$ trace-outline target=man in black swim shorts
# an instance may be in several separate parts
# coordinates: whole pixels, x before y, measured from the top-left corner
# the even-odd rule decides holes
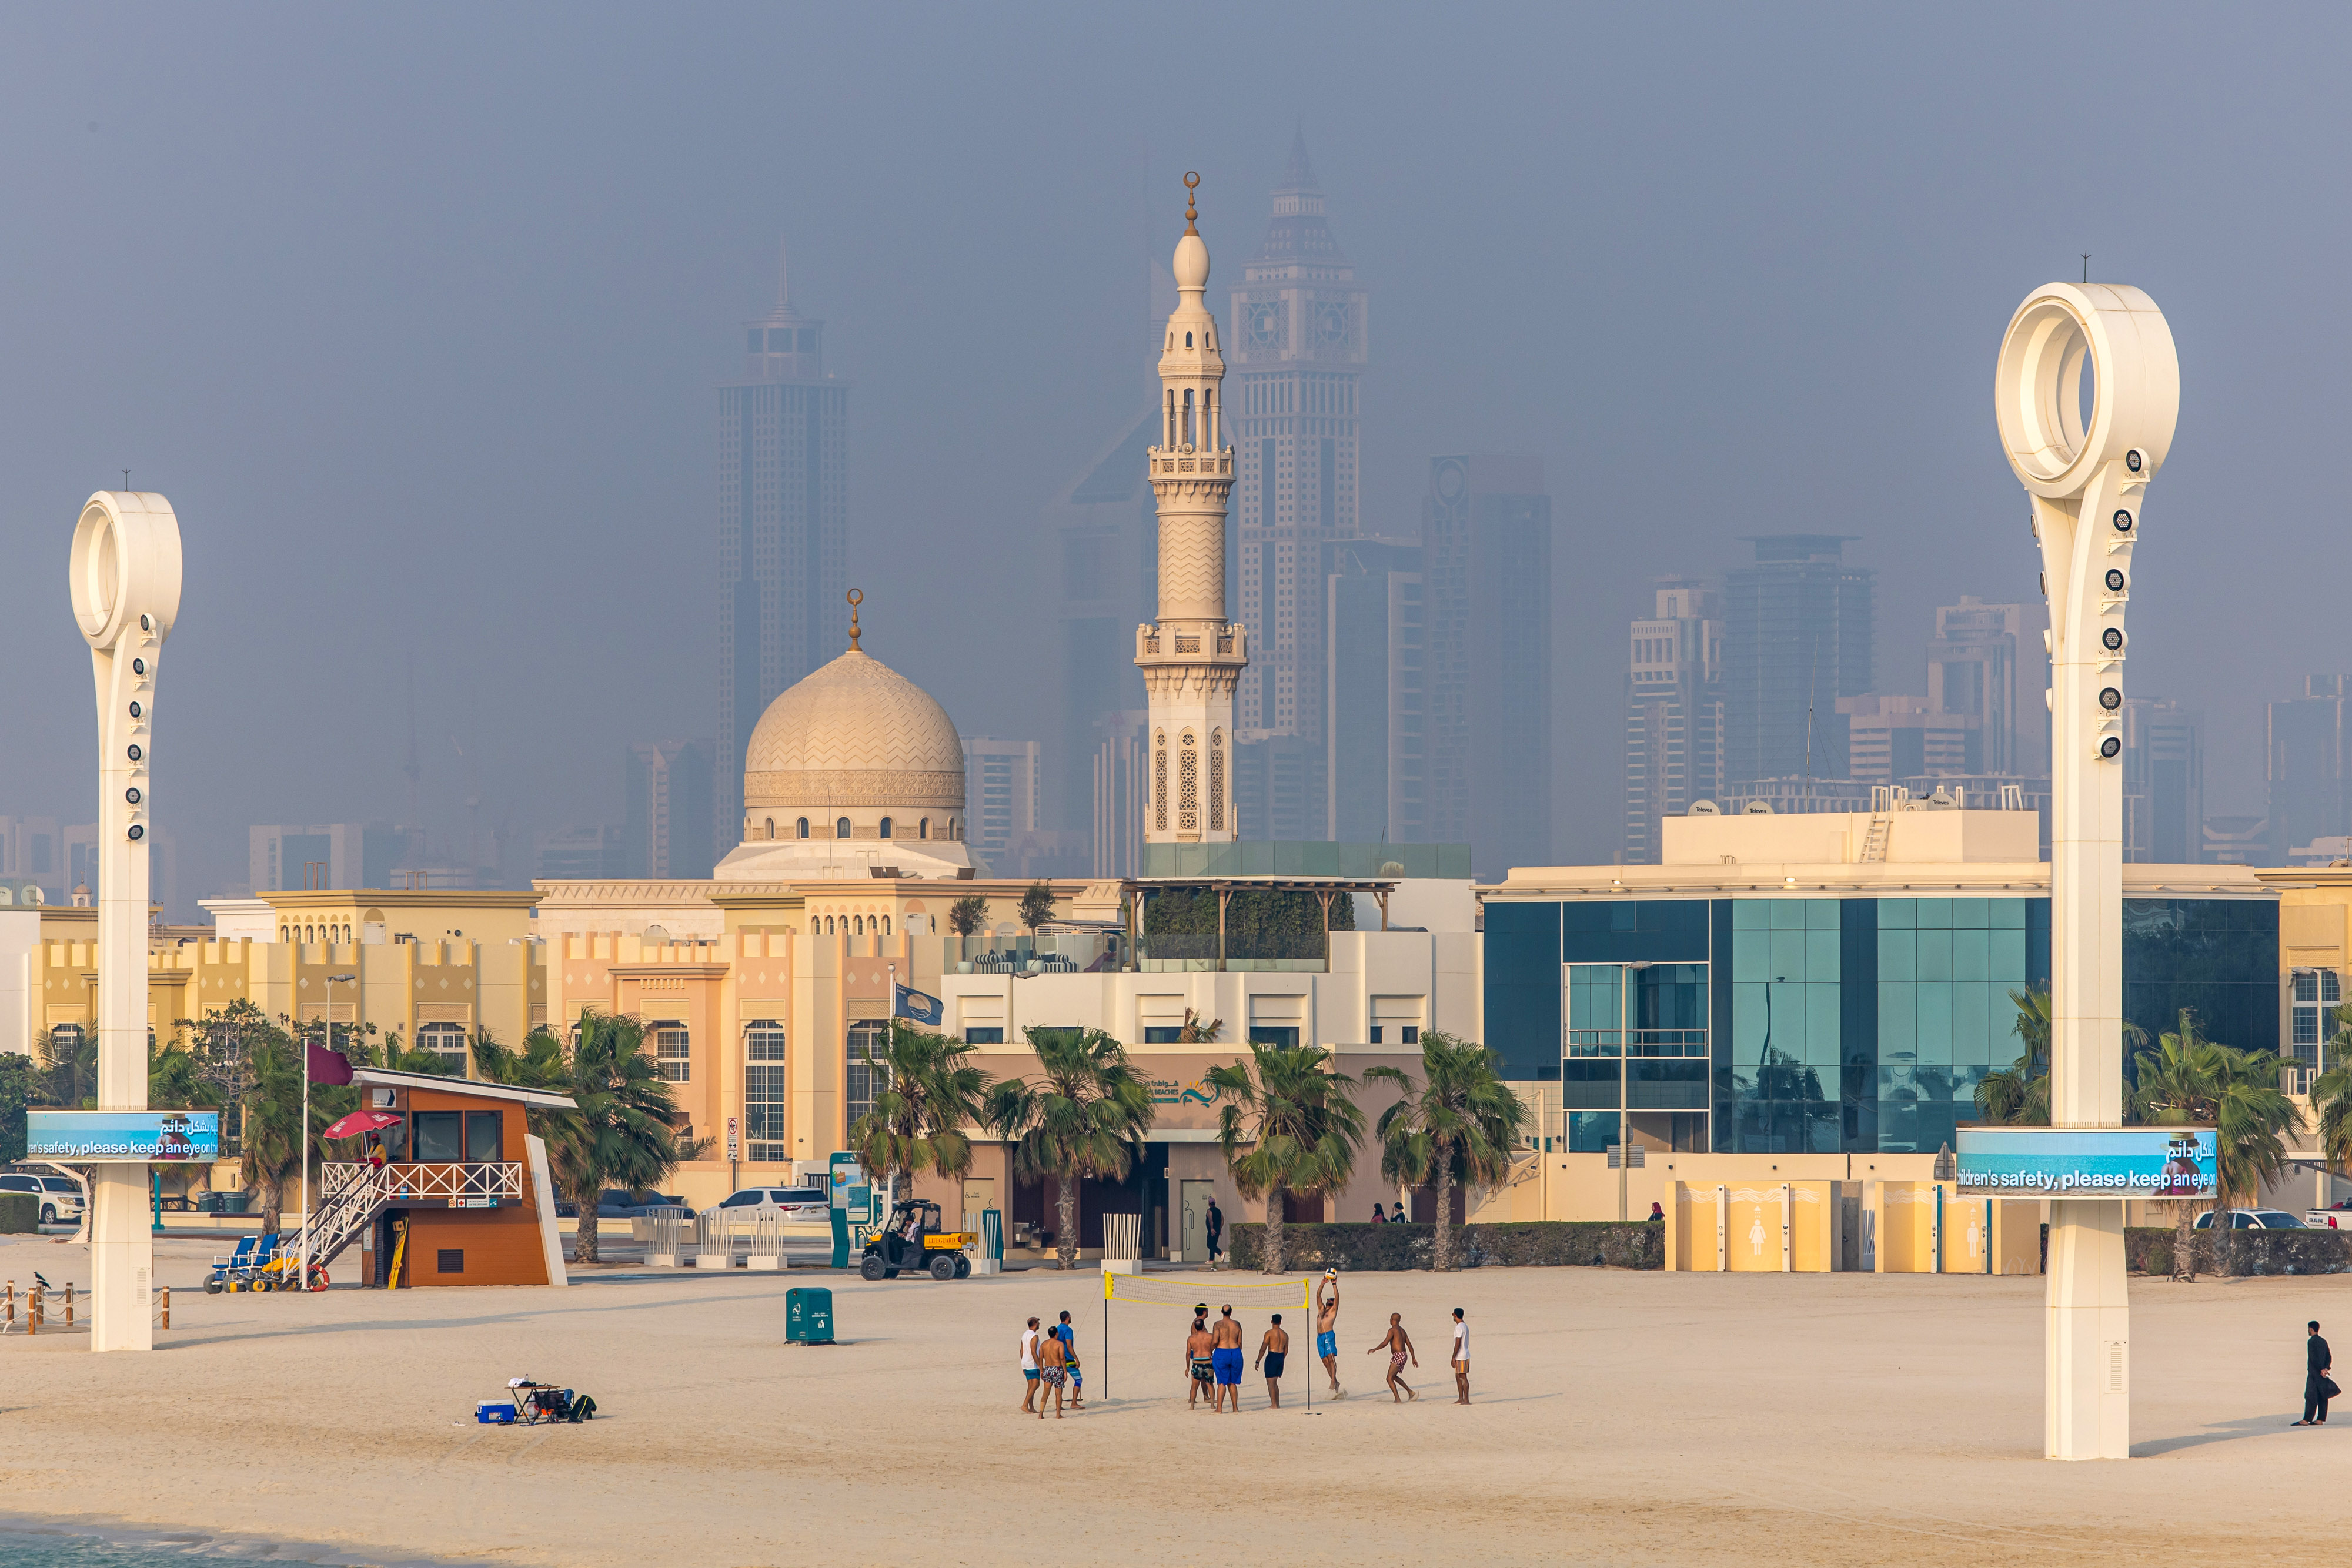
[[[1279,1380],[1283,1373],[1288,1344],[1286,1331],[1282,1327],[1282,1316],[1278,1312],[1271,1318],[1272,1326],[1265,1332],[1258,1353],[1257,1363],[1264,1371],[1272,1408],[1279,1408]]]

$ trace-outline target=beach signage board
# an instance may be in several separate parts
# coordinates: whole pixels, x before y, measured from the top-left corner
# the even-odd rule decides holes
[[[2096,1129],[1962,1126],[1956,1133],[1958,1190],[1964,1194],[2015,1197],[2209,1200],[2213,1197],[2217,1134],[2212,1127],[2147,1127]]]
[[[77,1111],[30,1109],[26,1111],[26,1157],[78,1163],[171,1163],[212,1161],[220,1157],[217,1111]]]

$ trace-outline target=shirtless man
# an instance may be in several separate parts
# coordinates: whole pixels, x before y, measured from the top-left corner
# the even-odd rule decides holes
[[[1213,1357],[1217,1408],[1222,1408],[1229,1393],[1233,1414],[1239,1411],[1239,1390],[1244,1370],[1244,1338],[1242,1327],[1233,1317],[1233,1306],[1225,1304],[1212,1329],[1213,1345]]]
[[[1197,1396],[1204,1386],[1213,1389],[1213,1355],[1214,1342],[1202,1317],[1195,1316],[1185,1344],[1186,1369],[1189,1380],[1188,1409],[1197,1408]]]
[[[1272,1325],[1265,1333],[1257,1355],[1256,1364],[1264,1370],[1272,1409],[1279,1409],[1279,1381],[1284,1370],[1288,1343],[1286,1330],[1283,1330],[1281,1313],[1272,1315]]]
[[[1402,1403],[1406,1398],[1417,1400],[1417,1394],[1400,1375],[1409,1361],[1417,1368],[1418,1364],[1410,1337],[1401,1325],[1401,1314],[1392,1312],[1390,1319],[1390,1326],[1374,1346],[1369,1348],[1367,1354],[1373,1354],[1384,1349],[1391,1352],[1386,1381],[1396,1402]],[[1402,1388],[1404,1398],[1396,1398],[1398,1388]]]
[[[1339,1306],[1338,1270],[1328,1268],[1317,1290],[1317,1335],[1316,1349],[1328,1377],[1330,1393],[1335,1400],[1347,1397],[1337,1380],[1336,1321]]]
[[[1045,1415],[1045,1392],[1050,1389],[1055,1406],[1055,1418],[1062,1418],[1064,1393],[1067,1379],[1067,1366],[1066,1348],[1058,1337],[1049,1334],[1041,1337],[1037,1348],[1040,1376],[1037,1415],[1041,1420]]]

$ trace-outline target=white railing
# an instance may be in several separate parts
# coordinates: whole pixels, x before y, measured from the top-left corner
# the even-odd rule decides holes
[[[1110,1213],[1101,1216],[1103,1240],[1101,1256],[1116,1260],[1133,1260],[1140,1258],[1142,1217],[1139,1214]]]
[[[657,1267],[677,1267],[693,1251],[695,1217],[674,1211],[633,1217],[631,1228],[636,1239],[646,1242],[648,1265]]]
[[[521,1201],[524,1196],[523,1166],[519,1162],[395,1164],[374,1168],[364,1165],[327,1165],[325,1192],[330,1201],[338,1193],[337,1173],[347,1173],[344,1182],[372,1183],[377,1201],[446,1202],[457,1207]]]

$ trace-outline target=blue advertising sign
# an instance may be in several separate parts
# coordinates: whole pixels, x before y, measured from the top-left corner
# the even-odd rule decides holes
[[[2210,1199],[2215,1192],[2216,1132],[2210,1127],[2145,1127],[2109,1129],[1964,1126],[1957,1130],[1958,1186],[1963,1194],[2037,1198],[2109,1198]]]
[[[73,1111],[30,1109],[26,1113],[27,1140],[26,1157],[76,1163],[170,1163],[210,1161],[219,1158],[217,1111]]]

